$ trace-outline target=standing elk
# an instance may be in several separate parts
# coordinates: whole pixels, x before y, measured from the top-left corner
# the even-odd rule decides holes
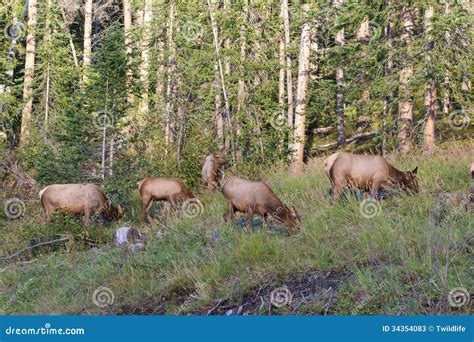
[[[223,168],[226,166],[227,162],[225,156],[222,152],[216,152],[206,156],[202,170],[202,179],[205,185],[209,190],[213,190],[217,188],[221,180]]]

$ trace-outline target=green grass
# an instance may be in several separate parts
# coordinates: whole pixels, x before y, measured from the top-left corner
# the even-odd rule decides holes
[[[254,314],[464,314],[472,312],[473,304],[457,308],[450,307],[446,298],[450,288],[461,287],[471,291],[474,287],[472,213],[456,214],[445,226],[432,230],[427,221],[437,192],[467,191],[471,182],[467,168],[473,157],[473,143],[461,145],[450,145],[429,156],[414,154],[403,158],[394,155],[390,158],[400,169],[411,169],[418,164],[422,192],[412,196],[402,194],[383,201],[380,214],[373,218],[364,218],[360,212],[360,202],[350,198],[333,204],[327,197],[329,183],[321,169],[321,160],[312,160],[302,176],[288,176],[284,169],[268,170],[266,179],[285,202],[295,205],[302,219],[301,232],[288,237],[282,229],[273,229],[269,234],[257,227],[251,232],[224,224],[222,218],[225,208],[223,197],[219,192],[199,195],[205,210],[199,218],[168,218],[167,229],[139,224],[137,218],[105,227],[92,225],[87,228],[88,235],[101,243],[103,253],[94,253],[78,241],[69,245],[69,250],[48,251],[40,256],[3,261],[0,279],[0,307],[8,314],[128,314],[132,313],[157,314],[205,314],[214,307],[213,313],[221,314],[231,309]],[[59,214],[52,223],[42,223],[38,202],[27,202],[25,217],[4,222],[0,242],[19,241],[25,245],[32,237],[43,237],[66,232],[77,237],[86,234],[79,220]],[[143,252],[133,254],[122,248],[111,248],[109,244],[114,228],[122,225],[134,225],[147,233],[148,243]],[[291,304],[279,308],[270,305],[270,291],[285,284],[294,295]],[[115,298],[113,305],[102,308],[92,302],[93,292],[101,286],[111,288]],[[435,237],[445,242],[430,255],[430,243]],[[139,207],[138,193],[131,194],[136,214]],[[219,231],[219,242],[211,241],[212,229]],[[11,254],[14,250],[3,247],[2,254]],[[160,228],[167,232],[161,237],[155,237]]]

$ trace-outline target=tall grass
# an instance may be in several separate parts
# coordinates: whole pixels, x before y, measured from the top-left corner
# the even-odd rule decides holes
[[[398,194],[381,202],[381,212],[371,219],[361,215],[359,200],[349,198],[333,203],[327,196],[329,184],[321,168],[322,159],[312,160],[302,175],[289,176],[283,168],[264,171],[265,179],[283,200],[296,206],[302,219],[301,232],[288,237],[284,229],[276,227],[270,232],[265,232],[256,218],[251,233],[238,224],[234,227],[223,223],[222,216],[226,209],[220,192],[200,194],[205,210],[199,218],[167,218],[167,228],[142,224],[129,213],[128,222],[105,227],[92,225],[87,227],[87,234],[101,243],[101,250],[86,248],[78,242],[71,243],[68,253],[65,249],[22,260],[30,262],[18,264],[18,259],[3,262],[0,280],[0,307],[8,314],[82,314],[139,313],[172,314],[205,313],[212,308],[234,308],[250,302],[250,298],[257,298],[265,304],[257,305],[248,313],[355,314],[467,314],[473,307],[451,308],[447,300],[449,290],[456,287],[474,289],[474,278],[472,270],[474,233],[471,213],[457,213],[436,230],[429,226],[428,218],[436,193],[450,191],[467,191],[470,182],[467,166],[473,159],[473,144],[451,145],[427,157],[416,153],[405,157],[394,155],[390,158],[399,169],[411,169],[418,164],[422,191],[415,195]],[[58,215],[52,223],[42,223],[37,203],[28,203],[25,218],[7,221],[0,237],[2,242],[13,240],[27,242],[34,237],[44,237],[67,232],[75,236],[86,234],[80,222],[73,218]],[[147,234],[148,242],[144,252],[132,253],[125,248],[112,248],[104,241],[110,241],[114,227],[128,225],[138,227]],[[294,304],[278,309],[270,305],[269,290],[283,285],[294,291]],[[93,305],[93,291],[102,286],[110,288],[115,296],[113,305],[105,307]],[[315,274],[330,281],[333,274],[338,274],[337,285],[315,291]],[[139,195],[135,193],[130,195],[135,211],[139,209]],[[434,252],[432,247],[433,235],[443,242]],[[306,289],[312,289],[309,297]]]

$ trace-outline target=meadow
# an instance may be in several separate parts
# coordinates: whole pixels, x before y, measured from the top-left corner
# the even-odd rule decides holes
[[[430,224],[429,215],[433,209],[436,194],[443,192],[467,191],[472,183],[467,167],[473,160],[474,142],[447,143],[429,155],[415,152],[408,155],[392,154],[387,159],[400,169],[407,170],[418,165],[421,190],[418,194],[397,193],[379,203],[358,201],[351,196],[333,203],[328,196],[329,182],[322,169],[323,157],[310,160],[302,174],[289,175],[284,166],[260,171],[279,197],[286,203],[295,205],[301,218],[301,227],[298,233],[288,236],[285,229],[275,226],[269,233],[263,229],[260,218],[254,218],[252,232],[244,226],[243,216],[234,227],[223,222],[225,203],[221,193],[194,189],[204,206],[196,217],[166,217],[166,228],[159,223],[141,224],[139,220],[140,197],[137,189],[129,195],[131,204],[127,209],[127,220],[103,226],[95,222],[83,227],[79,218],[56,213],[52,222],[46,223],[42,217],[39,202],[35,199],[27,200],[24,215],[16,219],[8,219],[2,211],[0,234],[0,308],[5,314],[74,315],[132,314],[175,315],[199,314],[204,315],[288,315],[462,315],[474,313],[474,303],[455,308],[448,301],[448,292],[455,288],[474,289],[473,255],[474,241],[473,212],[454,211],[447,214],[436,225]],[[126,247],[111,247],[114,228],[130,225],[146,233],[147,241],[144,251],[132,252]],[[45,248],[10,256],[35,242],[42,241],[53,236],[69,236],[70,240],[53,248]],[[13,193],[5,194],[3,200],[20,195]],[[225,178],[238,171],[227,170]]]

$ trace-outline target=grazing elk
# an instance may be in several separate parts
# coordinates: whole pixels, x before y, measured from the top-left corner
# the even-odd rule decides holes
[[[419,186],[417,178],[417,166],[414,170],[404,172],[397,169],[390,164],[382,156],[358,155],[347,153],[338,153],[335,157],[329,169],[329,178],[331,182],[333,199],[338,199],[342,191],[345,186],[362,189],[367,189],[371,191],[372,198],[376,199],[379,190],[385,189],[393,185],[397,185],[406,190],[419,191]]]
[[[202,177],[204,184],[209,190],[213,190],[217,188],[220,182],[222,174],[223,168],[225,167],[227,162],[224,153],[220,152],[216,152],[206,156],[204,164],[202,170]]]
[[[170,178],[150,177],[138,182],[139,191],[142,199],[141,220],[143,222],[146,214],[151,207],[154,201],[168,201],[177,213],[177,202],[196,198],[192,192],[187,188],[181,180],[174,178]]]
[[[249,227],[255,214],[262,216],[264,220],[265,224],[268,230],[268,215],[271,215],[279,221],[292,233],[299,229],[300,219],[294,207],[289,208],[279,199],[268,185],[263,182],[257,181],[252,181],[233,176],[222,187],[222,192],[225,198],[227,205],[227,211],[223,217],[226,223],[229,219],[233,222],[234,216],[234,212],[238,212],[247,213],[247,224]]]
[[[93,215],[98,214],[109,221],[124,218],[124,211],[121,205],[116,206],[112,205],[103,192],[96,184],[54,184],[46,187],[39,192],[39,198],[47,220],[50,221],[52,212],[57,209],[66,212],[78,215],[84,215],[84,223],[88,223]]]
[[[472,163],[471,163],[469,167],[471,176],[471,178],[474,178],[474,162]]]

